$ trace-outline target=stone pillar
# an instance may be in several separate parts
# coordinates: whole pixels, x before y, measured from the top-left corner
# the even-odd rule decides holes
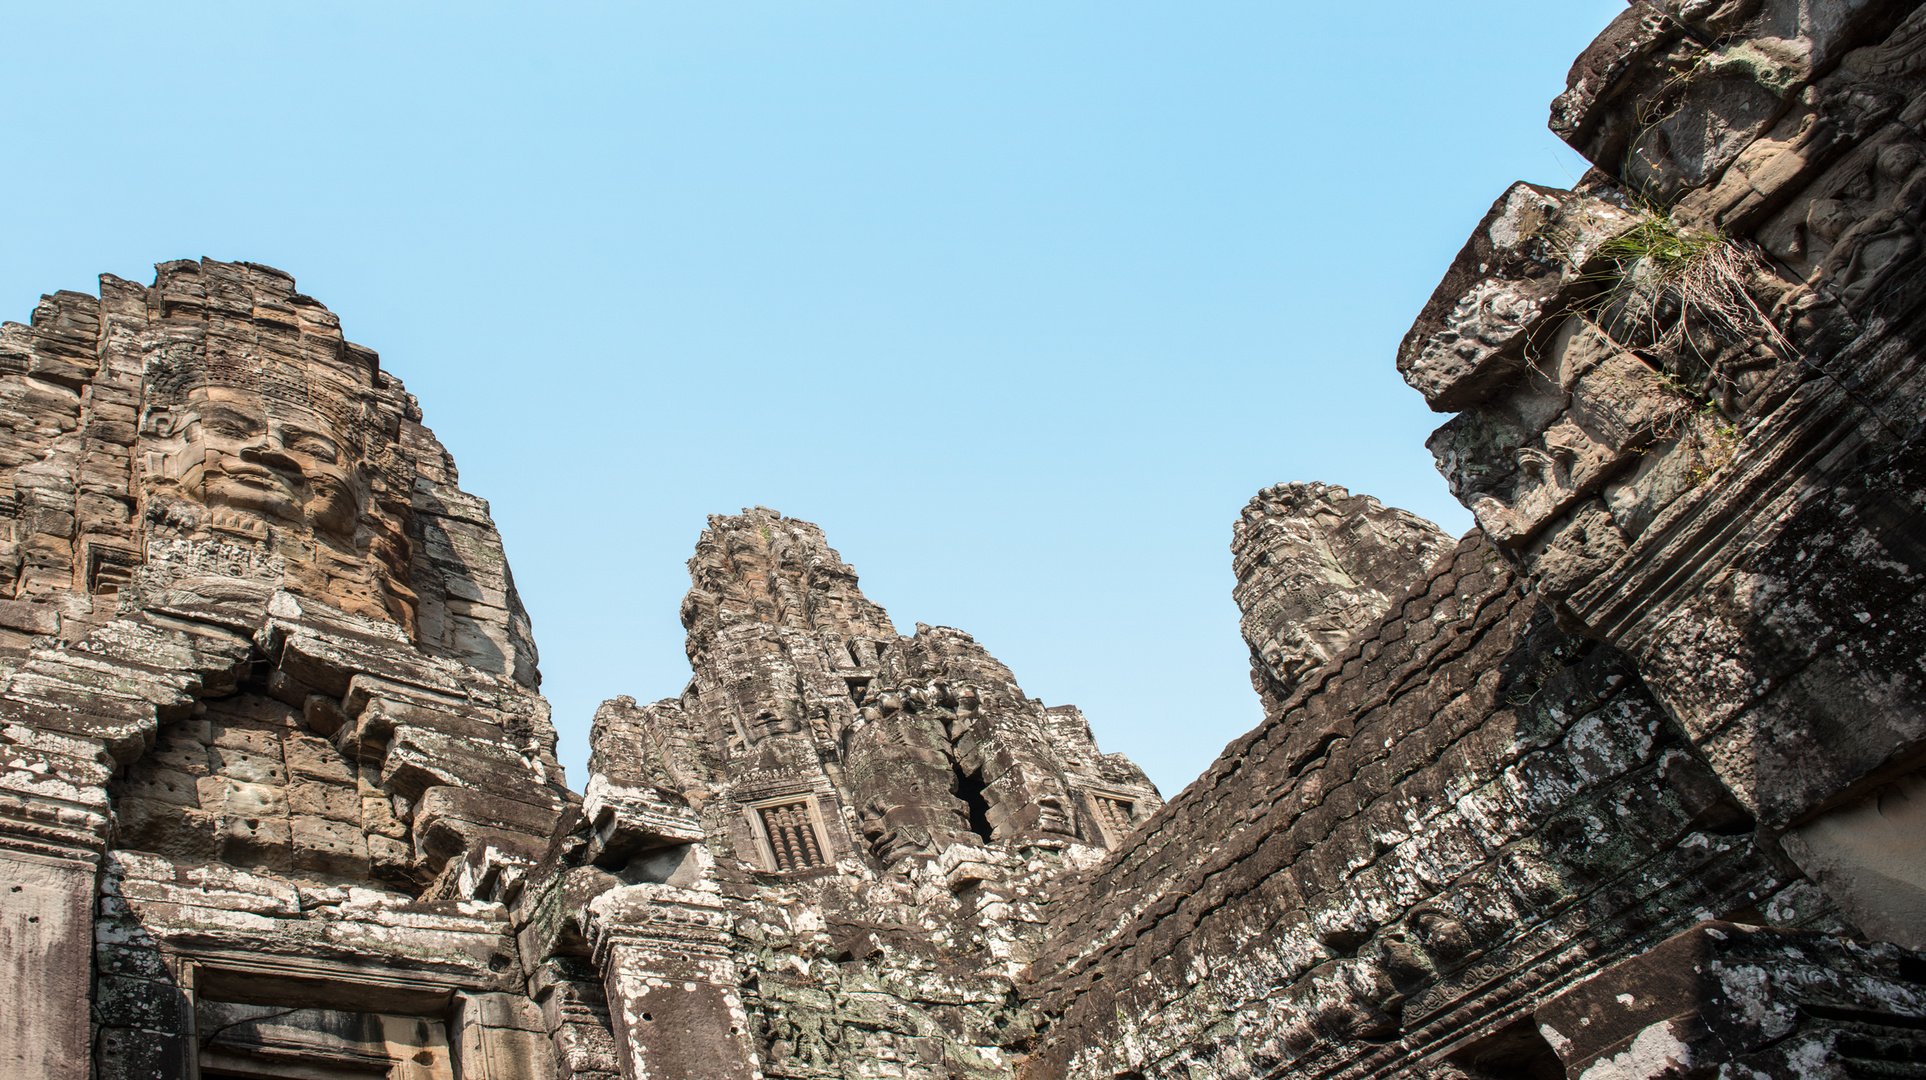
[[[556,1073],[555,1057],[540,1012],[528,998],[511,993],[466,993],[459,995],[451,1039],[459,1048],[460,1080],[552,1080]]]
[[[0,976],[8,980],[7,1006],[0,1010],[0,1080],[86,1080],[90,1073],[89,1010],[93,928],[91,913],[97,868],[90,862],[0,849]]]
[[[689,1080],[754,1080],[761,1075],[740,993],[726,911],[719,895],[660,884],[642,884],[616,888],[596,898],[589,906],[589,934],[604,981],[623,1075],[638,1080],[672,1077]]]
[[[13,704],[0,728],[0,812],[0,978],[5,980],[0,999],[0,1080],[87,1080],[91,1075],[95,926],[94,911],[100,858],[109,832],[108,761],[100,743],[32,728],[37,712]]]

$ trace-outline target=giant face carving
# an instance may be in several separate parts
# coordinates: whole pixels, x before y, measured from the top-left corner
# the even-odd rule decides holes
[[[304,362],[283,355],[209,364],[196,352],[150,364],[150,391],[140,430],[144,512],[151,535],[252,541],[281,558],[286,577],[271,585],[318,599],[350,612],[396,622],[412,633],[416,599],[409,585],[410,559],[405,505],[394,500],[376,462],[398,422],[350,363]]]
[[[161,474],[176,481],[178,493],[215,510],[215,527],[241,533],[255,532],[268,523],[309,527],[339,542],[352,544],[362,498],[356,490],[343,434],[311,409],[226,388],[204,387],[190,392],[189,399],[171,410],[150,413],[149,432],[158,438],[174,437],[180,445]]]

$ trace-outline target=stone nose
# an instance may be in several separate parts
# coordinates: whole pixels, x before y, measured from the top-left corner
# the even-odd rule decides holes
[[[264,444],[259,444],[240,449],[239,456],[244,461],[278,471],[299,474],[302,470],[299,463],[282,452],[276,447]]]

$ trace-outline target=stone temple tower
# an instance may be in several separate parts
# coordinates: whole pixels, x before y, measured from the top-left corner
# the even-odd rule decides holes
[[[620,697],[597,712],[585,807],[590,838],[577,859],[612,871],[601,899],[570,899],[605,936],[634,932],[633,922],[607,916],[622,903],[681,904],[761,945],[753,958],[736,947],[737,965],[754,965],[756,978],[718,967],[690,984],[716,990],[674,993],[640,1011],[623,999],[651,995],[642,976],[625,985],[609,957],[601,961],[618,1052],[630,1066],[673,1058],[677,1044],[657,1022],[672,1007],[687,1029],[730,1022],[743,1062],[786,1075],[834,1074],[853,1053],[924,1075],[994,1075],[1013,1030],[1031,1021],[1014,1005],[1013,982],[1043,930],[1043,883],[1092,864],[1163,803],[1140,769],[1120,755],[1101,754],[1075,706],[1048,707],[1024,694],[1009,670],[962,630],[922,625],[902,636],[815,526],[760,507],[710,519],[690,564],[693,586],[681,608],[694,676],[680,696],[644,706]],[[681,947],[645,929],[641,973]]]

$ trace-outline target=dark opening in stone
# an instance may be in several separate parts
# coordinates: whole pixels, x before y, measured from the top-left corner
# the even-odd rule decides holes
[[[1566,1072],[1557,1054],[1530,1017],[1525,1016],[1483,1038],[1470,1043],[1449,1055],[1450,1060],[1476,1075],[1513,1078],[1520,1080],[1563,1080]]]
[[[993,829],[988,816],[989,804],[984,795],[986,786],[979,772],[965,773],[960,765],[953,765],[956,778],[955,793],[968,806],[970,830],[986,842],[992,840]]]

